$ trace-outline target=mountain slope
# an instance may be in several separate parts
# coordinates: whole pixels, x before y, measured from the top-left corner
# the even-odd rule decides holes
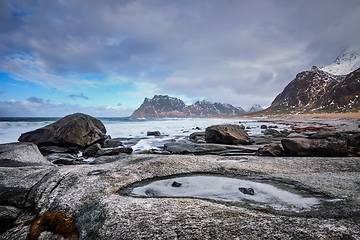
[[[264,113],[269,113],[273,114],[280,113],[289,113],[293,114],[306,113],[320,113],[343,112],[348,112],[359,111],[360,107],[359,101],[360,89],[360,68],[346,75],[334,75],[324,71],[317,67],[313,67],[310,71],[305,71],[298,74],[297,75],[274,100],[271,105]]]
[[[152,99],[146,98],[140,107],[134,111],[131,117],[186,117],[184,113],[182,111],[185,106],[186,106],[184,102],[181,100],[177,98],[170,97],[166,95],[155,95]]]
[[[213,117],[218,116],[223,117],[240,115],[246,113],[242,108],[238,108],[226,103],[213,103],[206,101],[198,101],[192,105],[186,106],[184,102],[177,98],[170,97],[167,95],[156,95],[151,99],[146,98],[140,107],[134,111],[131,117]]]

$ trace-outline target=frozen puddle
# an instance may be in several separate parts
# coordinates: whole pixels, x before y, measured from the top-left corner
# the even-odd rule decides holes
[[[235,203],[248,204],[253,207],[265,209],[269,208],[278,211],[288,211],[295,212],[308,211],[320,204],[320,199],[312,197],[305,197],[301,195],[287,191],[281,189],[268,184],[232,178],[211,176],[186,176],[154,181],[146,185],[142,186],[134,187],[129,195],[137,197],[187,197],[205,199]]]

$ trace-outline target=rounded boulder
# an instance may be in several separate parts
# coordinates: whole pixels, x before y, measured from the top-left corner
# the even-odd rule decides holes
[[[21,134],[18,141],[23,142],[31,142],[36,144],[40,146],[50,145],[67,146],[74,146],[85,147],[90,145],[96,142],[105,140],[107,138],[106,133],[106,129],[102,122],[95,118],[85,114],[79,113],[68,115],[61,119],[51,124],[39,129]]]
[[[237,125],[228,124],[224,125],[214,125],[207,128],[206,127],[205,134],[205,139],[207,143],[215,143],[222,144],[239,145],[237,144],[247,145],[251,144],[251,140],[247,133],[243,128],[244,127]]]

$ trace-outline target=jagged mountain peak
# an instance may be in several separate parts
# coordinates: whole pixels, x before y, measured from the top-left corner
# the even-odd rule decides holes
[[[186,105],[181,99],[173,97],[169,97],[168,95],[155,95],[152,99],[146,98],[141,106],[133,112],[132,117],[204,117],[221,116],[223,117],[240,115],[246,113],[242,108],[238,108],[226,103],[212,103],[206,100],[198,101],[191,105]]]
[[[342,52],[343,53],[339,56],[330,64],[321,68],[319,68],[323,71],[330,73],[334,75],[346,75],[354,71],[359,68],[360,68],[360,48],[352,47],[351,47]]]
[[[255,103],[252,107],[247,110],[248,114],[249,113],[255,112],[263,110],[263,107],[260,105]]]

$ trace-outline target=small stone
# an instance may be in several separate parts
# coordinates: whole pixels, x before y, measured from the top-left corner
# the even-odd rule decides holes
[[[182,183],[180,183],[175,181],[172,183],[172,187],[181,187]]]
[[[148,131],[147,134],[147,136],[160,136],[161,135],[160,131]]]
[[[187,149],[185,149],[181,151],[181,154],[191,154],[191,151]]]
[[[103,147],[106,148],[115,148],[121,146],[122,146],[122,142],[117,140],[114,140],[108,139],[103,142]]]
[[[267,125],[261,125],[260,128],[263,129],[267,129]]]
[[[87,157],[90,157],[96,154],[97,151],[101,149],[101,145],[98,143],[96,143],[87,148],[83,151],[83,155]]]
[[[250,195],[254,195],[255,193],[253,189],[254,188],[250,188],[240,187],[239,190],[241,192],[244,194]]]

